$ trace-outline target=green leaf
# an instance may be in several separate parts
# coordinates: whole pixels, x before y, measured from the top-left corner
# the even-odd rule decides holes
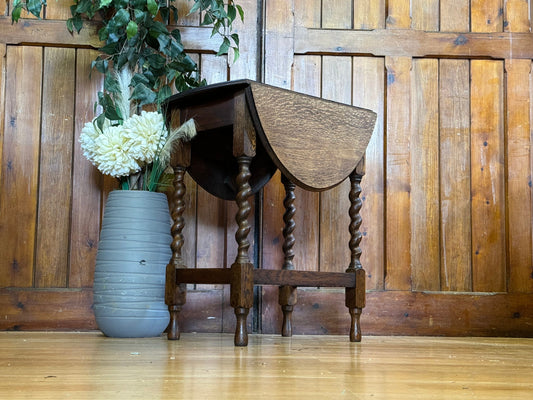
[[[233,62],[235,63],[238,59],[240,56],[239,48],[237,47],[232,47],[234,54],[234,58]]]
[[[103,113],[96,118],[94,122],[99,129],[102,131],[105,120],[105,114]],[[95,110],[96,112],[97,105],[95,102]]]
[[[20,3],[15,5],[11,15],[12,19],[12,22],[18,22],[18,21],[20,18],[22,9],[22,5]],[[17,2],[20,0],[16,0]]]
[[[117,50],[117,44],[116,42],[112,42],[108,44],[107,44],[99,49],[102,52],[106,54],[111,55],[115,54]]]
[[[237,12],[236,9],[236,7],[230,4],[228,4],[228,8],[227,15],[230,24],[235,20]]]
[[[91,69],[95,68],[97,71],[103,74],[105,74],[106,73],[108,68],[108,64],[107,60],[101,59],[99,56],[98,58],[94,60],[91,64]]]
[[[137,33],[138,31],[138,26],[136,22],[134,21],[129,21],[129,22],[126,29],[127,37],[129,39],[133,38]]]
[[[87,0],[82,0],[78,2],[75,9],[75,13],[77,14],[80,14],[89,13],[89,12],[92,7],[92,2]]]
[[[101,8],[109,6],[111,4],[113,0],[101,0],[98,9],[102,9]]]
[[[80,16],[75,16],[77,17],[73,17],[73,22],[74,28],[78,34],[81,30],[83,26],[83,21]]]
[[[171,39],[170,40],[170,35],[168,35],[160,34],[157,39],[159,43],[159,50],[167,55],[168,51],[166,51],[170,43]]]
[[[27,0],[26,5],[28,11],[32,14],[40,19],[41,9],[42,11],[43,2],[40,0]]]
[[[119,9],[113,18],[117,27],[119,27],[124,26],[128,24],[130,20],[130,16],[128,11],[125,9]]]
[[[226,36],[223,40],[222,44],[221,44],[217,53],[217,56],[223,55],[228,53],[228,51],[231,45],[229,40]]]
[[[145,75],[137,73],[132,77],[131,82],[131,83],[134,87],[135,86],[141,83],[146,84],[144,85],[149,85],[150,83],[149,79]]]
[[[211,25],[214,21],[211,14],[206,12],[204,15],[203,21],[201,23],[202,26],[209,25]]]
[[[107,40],[108,36],[109,36],[109,32],[107,26],[103,26],[98,32],[99,40],[103,41]]]
[[[151,67],[156,69],[160,69],[164,67],[166,63],[166,59],[162,56],[159,54],[152,54],[148,56],[147,57],[147,61],[150,65]]]
[[[172,95],[172,92],[169,86],[167,85],[165,85],[161,87],[157,94],[157,103],[160,104],[165,100]]]
[[[99,92],[98,95],[99,100],[99,104],[101,105],[104,110],[104,114],[106,118],[112,121],[122,121],[123,118],[120,112],[116,107],[110,95],[106,93]]]
[[[241,21],[244,22],[244,12],[243,8],[239,5],[236,5],[236,7],[238,11]]]
[[[188,15],[194,14],[196,11],[200,10],[201,4],[201,2],[197,0],[195,0],[195,2],[189,11]]]
[[[140,106],[153,103],[156,101],[156,94],[152,90],[142,83],[140,83],[135,86],[130,99],[138,101]]]
[[[147,0],[147,8],[150,13],[154,16],[158,13],[158,10],[159,8],[155,0]]]
[[[108,73],[105,75],[104,82],[104,86],[106,90],[112,93],[118,93],[120,90],[120,86],[117,80],[112,74]]]

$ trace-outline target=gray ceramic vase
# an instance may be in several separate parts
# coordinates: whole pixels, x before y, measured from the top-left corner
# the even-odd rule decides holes
[[[94,311],[98,327],[108,337],[154,337],[162,334],[169,322],[169,313],[164,301],[166,268],[171,256],[170,218],[166,195],[162,193],[131,190],[118,190],[110,193],[106,203],[98,247],[94,281]]]

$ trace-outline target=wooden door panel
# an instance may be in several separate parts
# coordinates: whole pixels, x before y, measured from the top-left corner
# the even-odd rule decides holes
[[[349,2],[339,2],[336,10],[315,7],[315,12],[295,1],[293,69],[277,67],[276,77],[266,74],[266,83],[292,82],[291,88],[312,87],[314,79],[300,72],[303,60],[309,57],[322,60],[321,96],[345,102],[342,96],[334,97],[340,81],[352,87],[351,104],[371,107],[383,118],[382,134],[379,129],[367,152],[367,175],[363,181],[363,258],[369,285],[367,308],[363,313],[363,327],[374,333],[436,334],[531,335],[527,305],[531,300],[532,267],[531,142],[531,61],[533,53],[525,43],[531,41],[530,29],[528,1],[483,1],[392,0]],[[339,291],[307,289],[298,294],[301,310],[295,309],[295,331],[301,333],[344,332],[347,319]],[[339,193],[322,193],[320,233],[331,231],[327,221],[337,220],[340,227],[346,220],[340,206],[328,197],[339,201]],[[365,91],[366,85],[376,85],[376,77],[361,66],[374,60],[374,70],[383,75],[383,86],[370,94]],[[345,79],[341,72],[347,57],[351,57],[352,80]],[[324,245],[321,233],[320,266],[332,255]],[[267,40],[267,55],[284,44]],[[399,315],[393,329],[385,323],[391,313]],[[274,332],[279,328],[263,324],[264,331]],[[351,26],[342,15],[351,13],[353,17]],[[280,27],[283,13],[273,15]],[[293,41],[288,40],[282,52],[290,50]],[[272,304],[263,303],[266,313],[271,313]],[[269,1],[269,9],[275,9],[277,1]],[[524,42],[515,48],[517,36]],[[440,305],[449,311],[435,312]],[[287,24],[293,23],[291,17],[284,17]],[[339,241],[335,248],[341,252],[342,245]]]
[[[368,298],[362,319],[363,334],[500,335],[532,336],[533,265],[531,119],[533,40],[530,27],[532,3],[524,0],[338,0],[327,2],[316,0],[240,0],[245,9],[245,23],[235,22],[241,39],[241,58],[235,65],[213,55],[208,28],[199,28],[199,16],[182,17],[183,37],[208,81],[260,77],[265,83],[372,109],[378,113],[378,125],[366,153],[367,173],[363,180],[362,261],[367,273]],[[0,68],[0,188],[0,307],[7,316],[0,324],[0,329],[94,329],[91,289],[100,220],[107,193],[115,187],[115,180],[103,178],[83,157],[77,143],[83,124],[93,118],[95,97],[102,80],[88,78],[88,65],[97,52],[87,48],[96,44],[94,26],[73,37],[65,32],[63,20],[69,16],[68,0],[48,4],[46,19],[12,26],[7,18],[0,17]],[[348,191],[345,183],[327,194],[296,191],[296,269],[343,271],[348,264]],[[190,267],[229,266],[235,258],[235,205],[212,198],[187,177],[184,259]],[[281,268],[284,190],[278,173],[257,198],[251,254],[261,268]],[[301,289],[294,315],[295,333],[346,333],[349,318],[341,290]],[[184,311],[186,331],[233,331],[234,319],[227,286],[192,286]],[[279,332],[280,316],[276,287],[256,291],[256,306],[248,324],[259,332]],[[43,74],[64,74],[66,85],[59,87],[51,81],[41,82]],[[63,167],[55,174],[54,151]],[[188,0],[178,0],[178,10],[189,7]],[[65,190],[49,191],[56,180]],[[5,15],[8,9],[0,3],[0,15]],[[67,218],[59,209],[71,207]],[[61,204],[55,211],[46,204]],[[62,111],[52,116],[51,107]]]

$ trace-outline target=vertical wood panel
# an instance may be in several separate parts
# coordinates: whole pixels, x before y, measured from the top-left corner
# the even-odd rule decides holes
[[[440,2],[440,32],[447,32],[452,31],[461,32],[468,32],[470,29],[470,0],[449,0]]]
[[[353,57],[353,105],[370,109],[377,113],[377,126],[366,150],[365,161],[366,173],[363,179],[361,198],[363,202],[361,213],[362,221],[360,229],[363,235],[361,246],[362,250],[361,262],[367,273],[367,289],[383,290],[384,286],[384,276],[385,268],[383,243],[385,242],[384,235],[384,131],[384,78],[385,74],[384,59],[375,57]]]
[[[292,38],[295,20],[295,0],[270,0],[265,2],[264,23],[265,27],[264,32],[263,70],[265,83],[284,88],[290,89],[292,84],[292,68],[294,57],[293,43]],[[283,262],[282,246],[283,210],[284,189],[280,182],[280,174],[278,171],[263,190],[263,205],[262,260],[263,268],[279,269]],[[262,287],[262,300],[261,310],[262,320],[262,333],[273,333],[279,331],[281,313],[278,304],[278,294],[276,288],[268,287]]]
[[[441,210],[441,290],[448,291],[470,291],[472,287],[471,264],[471,228],[470,175],[470,69],[468,60],[440,60],[440,156],[441,184],[440,188]]]
[[[42,119],[41,128],[41,152],[39,171],[39,192],[35,276],[35,287],[67,287],[68,253],[70,224],[72,159],[75,82],[75,49],[44,48],[44,70]]]
[[[240,56],[237,62],[231,64],[230,73],[231,80],[248,78],[247,79],[257,80],[259,68],[258,61],[260,58],[258,54],[259,48],[259,44],[258,36],[259,32],[262,27],[262,23],[258,19],[258,7],[257,0],[239,0],[238,4],[242,6],[245,14],[244,18],[244,22],[241,22],[239,17],[234,23],[234,31],[239,34],[240,45],[239,43]],[[231,54],[229,57],[230,61],[234,60]]]
[[[265,24],[264,57],[265,62],[264,67],[264,79],[265,83],[283,88],[290,89],[291,83],[291,69],[293,61],[294,49],[294,44],[292,39],[294,24],[294,1],[280,0],[268,0],[265,5]]]
[[[441,2],[438,0],[411,0],[411,27],[414,29],[428,31],[439,31],[439,6]]]
[[[438,84],[438,59],[419,59],[413,61],[411,106],[412,110],[412,136],[410,149],[412,154],[411,185],[411,224],[412,228],[411,247],[412,282],[412,290],[426,290],[435,291],[440,290],[440,274],[439,177]]]
[[[0,276],[0,286],[32,287],[33,281],[38,173],[41,94],[42,48],[22,46],[18,47],[7,47],[6,72],[6,104],[2,167],[2,178],[0,196],[0,213],[2,220],[0,227],[0,268],[3,272]]]
[[[410,217],[411,170],[410,141],[411,124],[410,117],[411,77],[411,59],[406,57],[400,58],[386,57],[387,81],[387,100],[386,111],[387,115],[386,170],[386,266],[386,290],[411,290],[411,282],[410,238],[411,236]]]
[[[5,119],[5,103],[6,65],[6,53],[7,49],[5,44],[0,43],[0,166],[3,166],[3,143],[4,139]],[[0,186],[2,181],[3,167],[0,167]]]
[[[379,29],[385,27],[385,0],[354,0],[353,5],[353,12],[354,16],[353,27],[355,29]]]
[[[225,201],[213,196],[197,185],[196,224],[196,234],[195,238],[196,246],[196,257],[195,255],[196,268],[221,268],[225,266],[226,223],[226,216],[225,212],[226,208]],[[227,57],[218,57],[213,54],[200,54],[201,76],[210,84],[227,81],[228,73]],[[216,288],[220,289],[222,286],[207,285],[197,285],[196,289],[203,290]]]
[[[193,3],[189,0],[175,0],[174,4],[178,11],[178,20],[177,25],[184,26],[199,26],[200,22],[200,16],[196,13],[189,15],[190,8],[191,8]]]
[[[470,186],[470,70],[469,60],[451,60],[443,59],[439,61],[440,71],[440,142],[441,184],[440,188],[441,212],[441,291],[470,291],[472,287],[471,215]],[[468,32],[470,28],[470,0],[450,0],[440,2],[440,30],[452,32]]]
[[[329,0],[322,3],[322,28],[329,29],[335,28],[340,29],[352,29],[352,0]]]
[[[510,32],[529,32],[530,24],[528,9],[528,0],[505,0],[504,26],[504,30]]]
[[[505,64],[506,72],[506,93],[507,177],[508,240],[509,292],[533,292],[533,236],[532,171],[531,167],[533,160],[531,153],[531,145],[533,140],[531,119],[532,115],[531,106],[532,88],[530,84],[531,80],[531,60],[506,60]],[[530,25],[527,0],[506,0],[505,9],[505,30],[512,32],[530,32]]]
[[[349,236],[348,226],[349,222],[348,214],[349,206],[349,181],[347,180],[338,186],[330,190],[320,193],[320,271],[344,272],[349,264],[349,252],[348,248]],[[352,57],[342,57],[324,56],[322,70],[322,98],[342,103],[351,104],[352,92]]]
[[[297,187],[295,191],[295,200],[296,214],[294,218],[296,226],[294,234],[296,242],[294,248],[295,255],[294,260],[295,269],[302,270],[318,270],[319,262],[319,226],[320,194],[303,190]],[[322,56],[295,56],[292,74],[293,85],[292,90],[314,96],[321,97]],[[295,17],[297,25],[312,28],[320,28],[321,18],[320,0],[295,0]]]
[[[319,262],[319,203],[320,197],[319,193],[306,191],[298,187],[294,190],[296,198],[294,204],[296,208],[296,214],[294,218],[296,226],[294,234],[296,241],[294,248],[295,255],[294,260],[295,269],[302,270],[317,270]],[[313,96],[319,97],[321,90],[321,56],[295,56],[293,72],[293,90]]]
[[[472,60],[471,65],[471,106],[472,110],[471,123],[472,203],[473,291],[506,291],[505,233],[504,175],[503,100],[503,63],[498,61]]]
[[[57,20],[66,20],[72,16],[70,9],[71,5],[74,4],[71,0],[56,0],[48,2],[45,11],[45,15],[46,19]]]
[[[72,208],[71,215],[69,288],[91,287],[94,275],[94,269],[99,232],[101,212],[101,198],[102,176],[96,168],[83,156],[79,141],[79,137],[84,124],[91,121],[95,117],[94,104],[97,100],[97,92],[102,89],[102,80],[100,76],[93,73],[89,79],[91,61],[98,55],[97,51],[78,49],[76,60],[76,86],[75,107],[76,117],[74,122],[75,136],[74,135],[72,186]]]
[[[202,54],[200,64],[201,62],[201,74],[202,78],[206,80],[208,84],[211,84],[228,81],[228,77],[227,56],[217,56],[214,54]]]
[[[225,228],[226,220],[224,200],[214,197],[198,186],[197,199],[197,224],[196,247],[196,268],[211,268],[215,267],[220,268],[224,267],[225,253]]]
[[[531,60],[506,60],[507,94],[507,172],[508,220],[509,246],[508,253],[510,270],[509,287],[509,292],[532,292],[533,288],[532,215],[531,138],[531,89],[529,85],[531,69]]]
[[[321,23],[321,0],[294,0],[294,10],[295,20],[296,26],[300,27],[313,28],[319,28]]]
[[[503,0],[471,0],[471,26],[472,32],[499,32],[503,31]]]
[[[191,178],[189,174],[185,174],[184,182],[186,189],[184,200],[185,204],[185,210],[183,216],[185,224],[182,233],[183,233],[184,241],[182,249],[182,258],[185,265],[189,268],[196,268],[197,240],[197,218],[198,186],[195,181]],[[201,59],[200,54],[194,53],[189,55],[197,64],[201,70]],[[191,290],[195,285],[189,285]]]
[[[410,9],[410,0],[388,0],[387,4],[388,6],[386,22],[386,27],[390,29],[406,29],[410,28],[411,24]]]

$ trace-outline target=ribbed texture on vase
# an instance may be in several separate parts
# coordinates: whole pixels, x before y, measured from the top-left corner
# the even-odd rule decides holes
[[[112,191],[107,199],[97,252],[94,285],[94,312],[99,329],[107,336],[116,337],[151,337],[161,335],[168,324],[169,318],[168,310],[164,302],[166,266],[171,256],[170,219],[166,194],[143,191]]]

